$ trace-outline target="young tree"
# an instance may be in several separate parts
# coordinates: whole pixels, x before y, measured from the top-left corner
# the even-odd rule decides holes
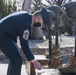
[[[22,10],[24,10],[28,12],[29,13],[33,12],[32,11],[31,8],[32,0],[24,0],[23,4],[22,5]]]
[[[15,0],[12,5],[12,12],[13,12],[17,11],[17,7],[16,2],[17,4],[16,0]]]
[[[0,19],[3,17],[3,13],[5,9],[5,0],[0,0]]]
[[[13,13],[13,12],[17,11],[16,2],[17,1],[12,2],[9,0],[8,1],[4,0],[0,0],[0,6],[1,4],[0,9],[0,19],[8,15],[9,14]]]

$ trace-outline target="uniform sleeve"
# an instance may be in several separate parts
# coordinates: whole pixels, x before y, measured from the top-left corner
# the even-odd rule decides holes
[[[13,37],[14,44],[15,43],[17,43],[17,37]]]
[[[20,37],[20,41],[21,47],[28,61],[30,61],[34,59],[34,56],[32,52],[29,47],[28,42],[29,34],[29,30],[27,29],[28,30],[23,30],[25,31],[21,32]]]

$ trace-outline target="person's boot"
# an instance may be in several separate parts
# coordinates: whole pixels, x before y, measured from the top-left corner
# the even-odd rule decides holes
[[[53,45],[52,48],[52,57],[59,57],[60,55],[60,48],[55,45]],[[49,52],[47,50],[44,54],[46,57],[47,58],[49,58]]]
[[[53,44],[53,48],[51,61],[51,66],[50,67],[55,69],[59,66],[61,66],[62,62],[61,63],[60,52],[60,48],[58,46],[54,45]]]
[[[61,59],[60,56],[60,48],[58,46],[54,45],[52,47],[52,52],[51,63],[50,68],[52,68],[56,69],[57,67],[62,65]],[[49,52],[45,52],[44,55],[47,57],[45,58],[49,58]]]
[[[73,73],[76,73],[76,57],[74,57],[73,64]]]
[[[52,54],[52,56],[60,56],[60,48],[58,46],[54,45],[53,44],[52,51],[53,49]]]
[[[70,73],[68,74],[72,73],[76,73],[76,57],[72,56],[70,62],[64,66],[59,66],[58,68],[61,73]]]

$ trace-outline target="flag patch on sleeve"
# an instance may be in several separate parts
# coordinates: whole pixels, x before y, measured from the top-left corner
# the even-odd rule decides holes
[[[24,31],[23,34],[23,38],[26,40],[28,40],[29,36],[29,30],[28,29]]]

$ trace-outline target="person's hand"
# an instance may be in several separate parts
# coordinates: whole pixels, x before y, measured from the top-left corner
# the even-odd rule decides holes
[[[41,70],[42,68],[41,64],[36,60],[32,62],[35,68],[36,69]]]

